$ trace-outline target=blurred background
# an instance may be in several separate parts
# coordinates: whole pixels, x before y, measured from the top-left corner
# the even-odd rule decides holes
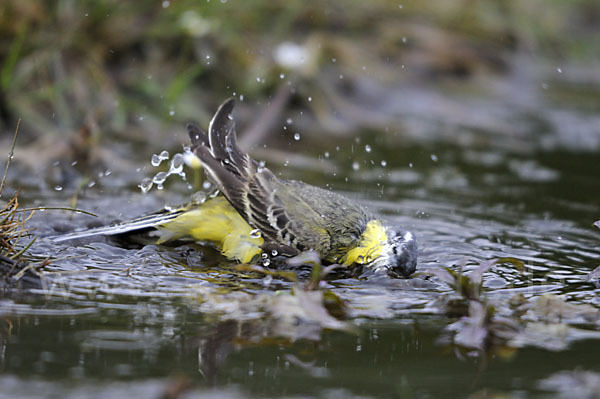
[[[0,136],[2,148],[8,148],[18,118],[22,119],[19,160],[37,168],[59,159],[66,163],[77,161],[77,173],[89,173],[88,167],[111,168],[126,167],[132,158],[159,149],[176,149],[185,141],[184,123],[194,120],[206,126],[217,105],[230,95],[239,99],[236,117],[244,145],[286,146],[297,132],[305,140],[302,152],[313,144],[327,147],[349,141],[356,132],[381,131],[394,146],[431,142],[525,152],[562,148],[578,151],[596,151],[600,146],[600,43],[599,36],[600,4],[593,0],[565,1],[464,0],[339,2],[203,1],[35,1],[4,0],[0,6]]]

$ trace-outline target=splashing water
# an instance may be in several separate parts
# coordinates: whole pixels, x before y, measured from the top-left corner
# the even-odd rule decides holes
[[[168,151],[164,150],[159,154],[153,154],[151,160],[151,162],[152,166],[157,167],[162,163],[162,161],[169,159],[169,155]]]

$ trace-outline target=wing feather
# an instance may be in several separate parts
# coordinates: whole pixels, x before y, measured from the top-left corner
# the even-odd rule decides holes
[[[316,242],[328,241],[327,233],[318,229],[312,232],[310,221],[316,220],[318,215],[304,202],[297,199],[289,200],[289,195],[285,196],[287,202],[284,204],[278,190],[287,190],[285,181],[280,180],[267,168],[260,165],[238,146],[235,124],[231,115],[234,105],[234,99],[229,99],[220,106],[209,125],[208,136],[192,124],[188,125],[188,131],[192,140],[192,149],[204,165],[208,178],[224,195],[230,203],[252,227],[260,229],[263,236],[269,242],[303,249],[302,243],[298,244],[298,237],[317,235]],[[287,209],[292,203],[297,209],[293,209],[294,215],[290,214]],[[303,218],[304,222],[295,219]]]

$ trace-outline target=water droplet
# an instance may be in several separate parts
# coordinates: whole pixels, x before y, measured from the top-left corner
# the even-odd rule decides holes
[[[152,179],[148,178],[144,178],[140,184],[137,186],[143,191],[141,192],[146,193],[152,188],[153,184]]]
[[[559,67],[556,69],[558,73],[562,74],[563,72],[563,70]]]
[[[413,163],[412,162],[408,164],[409,168],[413,168]]]
[[[353,161],[352,168],[354,171],[358,171],[360,168],[360,167],[359,163],[355,161],[354,163]]]
[[[62,191],[63,189],[63,187],[58,185],[53,188],[57,191]]]
[[[162,2],[162,7],[164,8],[168,8],[170,4],[170,1],[166,0]]]
[[[326,151],[324,154],[325,159],[326,158],[329,158],[330,157],[330,153]]]
[[[199,205],[205,202],[206,200],[206,193],[202,191],[195,192],[197,193],[192,194],[191,199],[193,203]]]
[[[151,160],[151,165],[155,167],[159,166],[162,161],[162,160],[157,154],[153,154]]]
[[[336,58],[332,58],[331,61],[334,63],[337,61]]]
[[[308,102],[311,102],[312,101],[312,97],[310,95],[308,98]]]
[[[264,259],[262,263],[263,263],[263,266],[268,267],[270,265],[271,261],[268,259]]]
[[[289,125],[293,123],[293,122],[292,118],[287,118],[286,123]]]
[[[168,174],[181,174],[183,170],[184,158],[183,154],[178,153],[176,154],[175,154],[170,163],[170,168]]]
[[[388,166],[387,165],[387,161],[383,160],[381,162],[381,166],[384,167]]]
[[[244,101],[244,96],[245,95],[241,94],[239,96],[240,101]]]
[[[282,73],[279,75],[280,79],[284,79],[285,78],[285,74],[283,73]]]
[[[207,190],[210,189],[211,185],[212,185],[210,181],[206,180],[207,181],[204,181],[202,185],[203,189]]]
[[[219,190],[216,190],[212,192],[209,196],[211,198],[215,198],[220,194]]]
[[[294,137],[294,140],[299,141],[301,137],[302,136],[298,133],[295,133],[293,137]]]
[[[278,255],[278,251],[274,249],[274,250],[271,251],[271,255],[274,257]]]
[[[437,155],[433,154],[431,154],[430,157],[433,162],[437,162],[438,160],[438,159]]]
[[[368,153],[370,153],[372,149],[370,145],[365,145],[365,151]]]
[[[268,257],[269,256],[265,253],[262,253],[261,255],[262,259],[267,259]]]
[[[175,115],[175,111],[174,110],[170,110],[169,113],[170,116],[174,116]]]
[[[265,167],[265,163],[264,161],[260,161],[258,164],[257,169],[257,173],[262,173],[264,171]]]
[[[255,229],[250,232],[250,237],[256,239],[261,237],[261,231],[259,229]]]
[[[166,172],[159,172],[153,177],[152,181],[153,183],[158,185],[163,184],[167,177],[168,176]]]
[[[95,186],[96,182],[92,180],[92,181],[89,182],[87,186],[89,187],[87,188],[91,188]]]

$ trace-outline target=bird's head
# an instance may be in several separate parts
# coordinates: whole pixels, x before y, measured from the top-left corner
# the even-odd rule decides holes
[[[417,254],[418,250],[416,238],[410,231],[406,231],[400,228],[391,228],[388,232],[388,239],[389,249],[386,257],[384,257],[385,265],[389,271],[397,275],[408,277],[415,272],[417,265]]]

